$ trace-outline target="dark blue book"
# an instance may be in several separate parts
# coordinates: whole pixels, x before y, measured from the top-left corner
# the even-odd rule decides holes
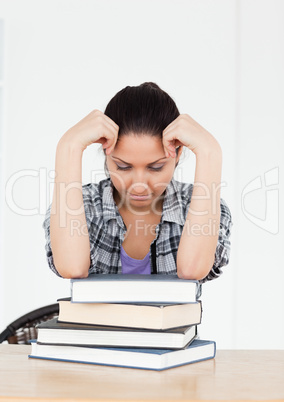
[[[194,340],[196,336],[196,325],[177,328],[162,331],[160,330],[152,330],[110,326],[73,324],[59,322],[56,318],[43,322],[37,325],[38,334],[37,343],[58,345],[87,346],[116,347],[137,347],[175,349],[179,349],[184,347]]]
[[[29,357],[33,358],[71,362],[92,364],[125,367],[154,370],[158,371],[214,358],[216,351],[216,345],[214,341],[202,340],[196,339],[186,348],[177,350],[167,349],[147,349],[141,348],[137,349],[113,348],[81,347],[39,344],[36,342],[32,342],[32,351]]]
[[[71,298],[72,302],[87,303],[189,303],[196,302],[196,298],[199,286],[199,282],[194,280],[187,280],[181,279],[176,275],[134,275],[112,274],[91,274],[88,278],[78,279],[71,279]]]

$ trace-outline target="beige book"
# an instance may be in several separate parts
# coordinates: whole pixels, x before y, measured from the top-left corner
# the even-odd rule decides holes
[[[63,322],[99,325],[138,328],[163,330],[173,328],[192,325],[196,325],[201,322],[202,310],[201,301],[185,304],[148,304],[106,303],[72,303],[70,298],[58,299],[59,305],[59,314],[58,321]]]

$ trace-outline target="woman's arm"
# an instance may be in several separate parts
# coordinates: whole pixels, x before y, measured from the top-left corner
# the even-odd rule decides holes
[[[220,194],[221,178],[222,156],[221,148],[215,138],[188,115],[181,115],[164,131],[164,138],[165,147],[169,155],[175,157],[174,148],[181,145],[187,146],[196,155],[196,166],[194,184],[189,210],[183,230],[177,254],[177,273],[179,277],[186,279],[191,279],[200,280],[207,276],[213,265],[218,239],[218,234],[220,222]]]
[[[60,275],[66,278],[77,277],[87,277],[90,264],[90,249],[88,231],[82,229],[86,226],[86,219],[84,209],[82,191],[82,150],[72,143],[67,135],[62,137],[57,146],[55,171],[56,169],[56,175],[50,219],[50,234],[53,259],[56,268]]]
[[[181,237],[177,255],[177,273],[179,277],[186,279],[203,279],[209,272],[213,266],[218,239],[218,234],[220,222],[220,192],[222,156],[220,147],[216,146],[211,151],[202,153],[196,155],[196,167],[194,185],[189,209]]]
[[[118,130],[118,126],[110,119],[101,112],[96,110],[92,112],[64,134],[58,144],[56,154],[56,164],[55,168],[56,174],[50,220],[50,238],[54,264],[59,274],[66,278],[74,278],[87,277],[90,264],[90,245],[85,214],[82,191],[82,158],[84,149],[89,145],[93,143],[102,143],[107,153],[112,152],[116,142]]]

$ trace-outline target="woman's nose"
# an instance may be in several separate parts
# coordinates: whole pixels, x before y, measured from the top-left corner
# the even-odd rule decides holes
[[[132,190],[131,192],[138,195],[139,194],[140,195],[148,193],[148,184],[147,171],[146,173],[144,169],[135,169],[133,172],[132,178],[132,182],[131,186]]]
[[[146,183],[142,182],[134,182],[136,183],[132,183],[131,188],[131,193],[137,194],[138,195],[147,193],[148,189],[148,187]]]

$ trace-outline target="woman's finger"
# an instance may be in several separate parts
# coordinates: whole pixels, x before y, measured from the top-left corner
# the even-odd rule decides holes
[[[106,119],[106,120],[110,125],[111,123],[111,125],[114,129],[118,131],[119,127],[113,120],[106,115],[104,115]]]
[[[165,152],[167,157],[171,156],[174,157],[175,155],[175,144],[176,140],[174,137],[174,130],[169,129],[166,134],[164,131],[162,140]]]

